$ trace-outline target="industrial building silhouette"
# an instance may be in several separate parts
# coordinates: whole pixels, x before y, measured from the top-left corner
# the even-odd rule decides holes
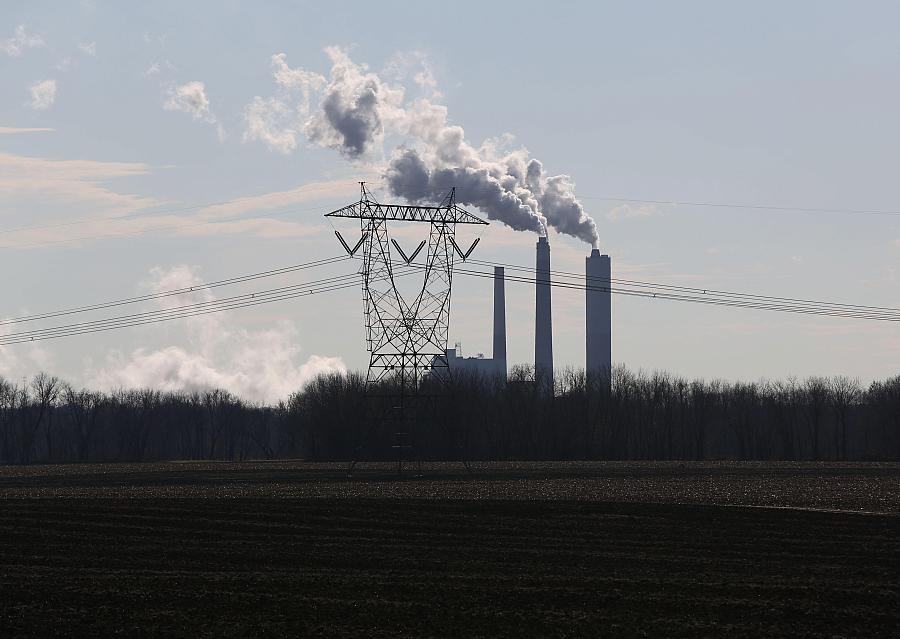
[[[608,379],[612,368],[611,349],[611,258],[594,247],[585,260],[585,369],[588,376]],[[535,287],[535,332],[534,361],[535,379],[552,385],[553,373],[553,347],[550,246],[546,237],[541,235],[536,244]],[[506,377],[508,369],[506,339],[505,276],[504,267],[495,266],[493,281],[493,357],[463,357],[458,346],[447,350],[447,360],[451,370],[475,372],[486,375]]]

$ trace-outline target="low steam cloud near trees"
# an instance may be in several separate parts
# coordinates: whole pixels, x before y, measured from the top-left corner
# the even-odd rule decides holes
[[[141,347],[128,352],[110,351],[88,374],[89,384],[103,390],[122,388],[154,388],[164,392],[201,391],[218,388],[253,402],[273,403],[286,396],[319,374],[347,371],[341,358],[313,354],[305,355],[297,325],[290,321],[279,321],[258,330],[236,326],[221,315],[209,314],[179,321],[183,328],[179,341],[159,348]],[[141,293],[158,294],[167,291],[199,288],[190,295],[193,301],[208,302],[217,299],[212,290],[201,288],[203,281],[194,268],[186,265],[178,265],[167,268],[153,268],[139,288]],[[185,302],[182,295],[157,298],[154,302],[161,309],[176,308]]]
[[[548,395],[532,382],[533,370],[518,367],[511,372],[508,383],[480,375],[455,374],[443,391],[446,409],[435,424],[422,430],[416,447],[436,458],[451,459],[460,454],[455,442],[463,440],[470,459],[639,459],[848,460],[900,458],[900,376],[863,387],[856,381],[841,377],[749,383],[691,381],[661,373],[649,375],[616,367],[609,386],[595,384],[579,370],[557,373],[555,394]],[[59,379],[43,373],[22,384],[0,379],[0,463],[123,461],[191,459],[303,458],[317,460],[349,459],[362,436],[364,379],[358,374],[322,374],[276,405],[249,402],[221,389],[169,392],[148,389],[116,390],[104,393],[75,389]]]

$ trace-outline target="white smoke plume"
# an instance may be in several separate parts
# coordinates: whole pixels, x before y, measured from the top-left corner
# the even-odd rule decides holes
[[[187,336],[184,343],[158,349],[138,348],[127,354],[117,351],[110,351],[103,366],[89,374],[91,385],[106,390],[121,388],[154,388],[166,391],[202,391],[219,388],[251,401],[273,403],[286,398],[320,373],[345,372],[346,368],[340,358],[311,355],[302,361],[297,328],[292,322],[280,322],[273,328],[257,331],[235,328],[225,315],[213,314],[177,321],[183,323]],[[178,266],[168,269],[154,268],[142,289],[146,292],[157,292],[199,285],[202,281],[189,266]],[[178,296],[159,299],[161,309],[187,303]],[[198,291],[191,301],[199,302],[215,299],[209,290]]]
[[[256,97],[245,112],[247,124],[245,139],[257,139],[284,153],[296,148],[296,135],[301,132],[311,144],[335,149],[350,160],[372,160],[380,151],[383,155],[385,139],[396,140],[400,145],[385,159],[384,176],[391,193],[413,201],[440,201],[451,187],[457,187],[457,201],[473,206],[514,229],[545,234],[548,226],[596,246],[599,239],[598,229],[574,193],[574,182],[569,175],[547,175],[541,162],[530,155],[526,148],[508,149],[511,138],[489,140],[477,147],[467,140],[463,127],[449,123],[447,107],[433,102],[439,95],[428,67],[413,76],[417,88],[431,91],[427,97],[407,99],[407,89],[354,62],[343,48],[331,47],[325,50],[332,63],[329,78],[300,68],[289,68],[284,54],[273,55],[273,75],[279,87],[277,95],[267,99]]]

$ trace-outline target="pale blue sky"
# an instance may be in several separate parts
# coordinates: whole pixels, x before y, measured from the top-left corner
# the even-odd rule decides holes
[[[353,162],[300,136],[287,154],[246,136],[248,104],[277,95],[270,58],[284,52],[287,65],[329,76],[328,45],[345,49],[351,59],[417,96],[447,106],[449,123],[460,125],[473,145],[508,133],[551,173],[571,176],[619,277],[900,308],[900,217],[616,204],[605,197],[900,211],[900,122],[900,5],[890,2],[794,2],[469,3],[97,2],[3,2],[0,12],[0,192],[0,266],[6,274],[1,316],[11,316],[131,295],[182,264],[201,279],[213,279],[337,254],[339,248],[321,214],[355,198],[353,181],[376,174],[399,140],[389,135],[369,156]],[[227,314],[210,324],[161,325],[1,349],[0,374],[19,378],[44,367],[79,384],[183,379],[193,371],[254,395],[258,391],[228,375],[242,366],[228,349],[299,346],[273,368],[256,361],[239,375],[296,382],[318,365],[309,356],[340,358],[351,369],[366,365],[359,294],[344,292]],[[900,372],[900,325],[614,298],[614,360],[634,368],[665,369],[688,376],[750,379],[844,373],[867,380]],[[237,217],[277,214],[268,222],[217,224],[69,242],[71,238],[137,232],[145,228],[195,222],[199,210],[164,211],[284,191],[323,181],[332,185],[295,197],[287,208],[230,208]],[[470,353],[490,349],[490,282],[457,280],[450,337]],[[583,299],[577,292],[554,291],[556,365],[583,366]],[[533,352],[533,291],[525,285],[509,285],[510,360],[530,362]],[[477,250],[479,258],[532,265],[535,236],[493,225]],[[576,239],[553,234],[554,268],[581,272],[587,247]],[[201,82],[208,108],[192,111],[177,101],[178,88]],[[10,233],[8,229],[92,218],[88,223]],[[138,219],[105,223],[95,218],[142,210]],[[415,84],[412,75],[429,69],[436,86]],[[315,274],[322,277],[350,270],[344,265]],[[407,77],[391,81],[391,70],[403,67]]]

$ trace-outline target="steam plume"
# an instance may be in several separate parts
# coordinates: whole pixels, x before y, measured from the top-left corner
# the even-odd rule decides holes
[[[267,121],[263,110],[248,111],[248,139],[259,139],[282,151],[293,150],[294,131],[302,131],[312,144],[333,148],[351,160],[371,160],[388,137],[401,143],[386,159],[384,178],[391,193],[413,201],[440,201],[450,187],[455,186],[459,203],[475,206],[492,218],[514,229],[546,234],[548,226],[596,246],[599,236],[595,222],[587,214],[575,194],[574,180],[568,175],[547,175],[541,162],[522,147],[510,149],[511,136],[486,141],[477,147],[466,139],[464,128],[448,123],[447,107],[433,102],[439,94],[409,100],[402,85],[389,82],[363,65],[355,63],[341,48],[330,47],[325,50],[332,63],[329,79],[309,71],[288,68],[284,54],[273,56],[274,75],[282,93],[267,100],[256,96],[252,105],[267,104],[272,114],[297,113],[298,122]],[[432,76],[423,59],[423,69],[412,78],[419,87],[434,89],[433,81],[424,86],[419,79]],[[291,97],[283,91],[288,88],[301,89],[302,98],[296,106],[284,102]]]

